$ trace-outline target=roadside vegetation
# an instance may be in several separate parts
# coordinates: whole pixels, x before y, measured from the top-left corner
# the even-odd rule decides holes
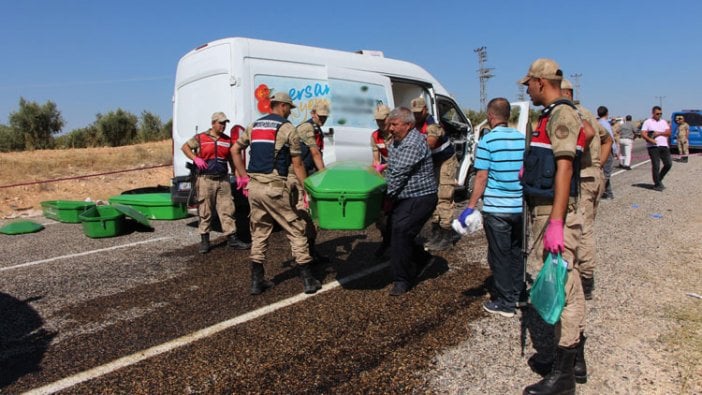
[[[0,152],[23,151],[31,151],[41,149],[53,149],[103,147],[115,147],[168,139],[171,137],[172,121],[163,122],[158,116],[148,111],[144,111],[138,116],[119,108],[106,114],[97,114],[94,122],[87,127],[76,129],[65,134],[61,134],[65,122],[56,104],[51,101],[41,104],[20,98],[18,110],[9,114],[9,125],[0,125]]]

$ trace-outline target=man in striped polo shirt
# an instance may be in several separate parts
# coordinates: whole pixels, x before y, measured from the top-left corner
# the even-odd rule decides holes
[[[487,108],[487,117],[491,130],[480,139],[474,167],[478,170],[473,191],[467,207],[460,216],[461,223],[474,211],[479,198],[483,197],[483,223],[488,245],[488,262],[493,274],[494,290],[491,300],[484,302],[483,309],[490,313],[513,317],[523,286],[522,234],[523,228],[522,199],[523,195],[518,172],[522,166],[525,146],[525,136],[516,129],[507,126],[510,115],[510,104],[505,98],[495,98],[490,101]]]

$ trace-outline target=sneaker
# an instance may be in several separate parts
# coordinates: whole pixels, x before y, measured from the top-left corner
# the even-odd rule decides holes
[[[485,311],[494,314],[498,314],[508,318],[513,317],[515,314],[514,308],[510,308],[505,306],[495,301],[489,300],[484,302],[482,306]]]

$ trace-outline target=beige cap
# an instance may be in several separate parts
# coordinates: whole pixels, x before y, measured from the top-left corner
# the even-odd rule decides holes
[[[329,110],[329,105],[325,102],[318,102],[313,106],[312,111],[316,111],[314,112],[319,116],[329,116],[330,111]]]
[[[389,114],[390,112],[390,108],[386,105],[382,105],[381,103],[376,109],[374,115],[375,120],[385,120]]]
[[[678,121],[684,121],[684,116],[682,115],[676,115],[675,120]]]
[[[565,79],[564,78],[561,82],[560,89],[563,90],[573,90],[573,86],[569,80]]]
[[[216,112],[214,113],[213,113],[211,118],[212,120],[212,122],[229,122],[229,120],[226,115],[222,112]]]
[[[424,98],[420,96],[420,97],[416,98],[411,101],[411,111],[414,112],[421,112],[426,106],[426,102]]]
[[[554,60],[545,58],[539,58],[531,64],[531,65],[526,76],[519,81],[519,84],[526,85],[531,78],[542,78],[550,80],[563,80],[563,74],[558,65]]]
[[[271,103],[276,102],[291,104],[292,108],[296,108],[291,98],[288,93],[282,92],[277,92],[271,96],[270,99]]]

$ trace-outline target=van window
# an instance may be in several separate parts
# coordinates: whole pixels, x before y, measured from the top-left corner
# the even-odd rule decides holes
[[[270,109],[269,97],[276,91],[282,91],[289,94],[296,106],[291,112],[289,119],[295,125],[299,124],[310,118],[310,112],[312,108],[317,102],[322,101],[330,102],[331,94],[329,85],[327,81],[323,80],[289,77],[284,77],[268,75],[254,75],[254,91],[252,97],[254,101],[253,106],[257,118],[269,113]],[[330,118],[334,117],[333,110]]]
[[[686,123],[691,127],[696,126],[702,126],[702,113],[695,113],[692,112],[688,113],[681,113],[676,115],[683,115]]]
[[[325,126],[339,126],[376,129],[377,125],[374,119],[374,112],[377,106],[381,104],[388,104],[386,90],[383,85],[370,83],[338,79],[329,79],[331,98],[330,117]]]

